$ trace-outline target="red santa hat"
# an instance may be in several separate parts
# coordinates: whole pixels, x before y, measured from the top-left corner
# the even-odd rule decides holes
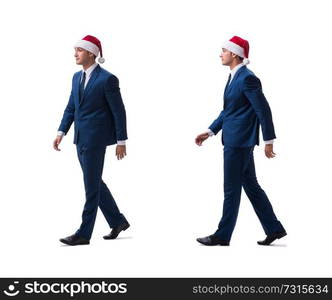
[[[89,35],[88,35],[83,38],[83,39],[78,41],[74,46],[76,48],[82,48],[92,53],[97,57],[100,52],[100,57],[98,58],[98,62],[100,63],[104,63],[105,61],[104,57],[103,59],[102,48],[100,40],[93,36]]]
[[[239,56],[243,58],[244,58],[243,63],[246,65],[250,63],[249,58],[248,60],[249,54],[249,42],[237,36],[233,36],[230,40],[225,42],[222,47]]]

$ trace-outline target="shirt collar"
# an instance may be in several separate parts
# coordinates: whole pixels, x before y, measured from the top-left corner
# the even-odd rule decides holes
[[[86,73],[86,77],[88,78],[92,75],[91,74],[93,71],[98,65],[99,64],[95,63],[92,65],[86,70],[82,69],[84,70],[81,71]]]
[[[231,81],[233,79],[237,71],[243,66],[245,65],[242,63],[239,64],[232,69],[230,73],[231,77]]]

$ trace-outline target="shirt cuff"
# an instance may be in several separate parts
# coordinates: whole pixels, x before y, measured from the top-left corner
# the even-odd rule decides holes
[[[66,134],[64,132],[60,131],[58,131],[57,134],[57,136],[64,136]]]
[[[126,141],[124,140],[118,140],[117,143],[117,145],[126,145]]]
[[[208,132],[209,136],[214,136],[215,135],[213,131],[211,129],[207,129],[207,134]]]
[[[273,139],[271,140],[264,141],[266,145],[267,144],[273,144],[274,140]]]

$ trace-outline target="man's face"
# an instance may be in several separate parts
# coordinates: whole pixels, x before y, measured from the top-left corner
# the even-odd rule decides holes
[[[76,64],[81,65],[87,64],[91,59],[92,54],[86,50],[83,49],[79,47],[78,47],[76,48],[75,49],[75,53],[74,55],[76,59]]]
[[[224,48],[222,48],[222,51],[219,57],[221,58],[221,60],[222,64],[228,66],[232,63],[234,59],[234,55],[228,50]]]

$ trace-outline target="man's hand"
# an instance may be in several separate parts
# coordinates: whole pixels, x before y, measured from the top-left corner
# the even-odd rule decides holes
[[[209,134],[207,132],[205,133],[200,134],[196,137],[195,142],[198,146],[201,146],[204,141],[208,138],[209,138]]]
[[[116,155],[118,160],[120,160],[124,158],[125,155],[126,157],[126,145],[117,145],[116,148]]]
[[[274,158],[276,154],[273,151],[273,144],[266,144],[265,147],[265,154],[267,158]]]
[[[53,147],[56,151],[60,151],[62,150],[58,148],[58,147],[62,140],[63,136],[57,136],[53,143]]]

